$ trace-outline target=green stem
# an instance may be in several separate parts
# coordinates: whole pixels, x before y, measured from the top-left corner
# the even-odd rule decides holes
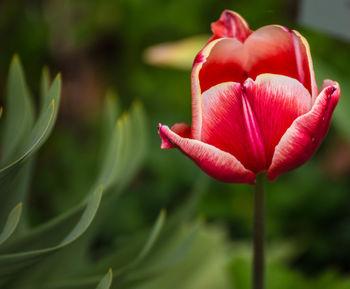
[[[264,289],[264,267],[265,259],[264,261],[265,231],[265,174],[259,174],[256,179],[255,193],[254,198],[254,235],[253,268],[253,289]]]

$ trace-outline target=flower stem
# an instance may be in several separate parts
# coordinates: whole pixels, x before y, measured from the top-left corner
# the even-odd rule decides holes
[[[254,198],[254,235],[253,268],[253,289],[264,289],[264,266],[265,260],[264,256],[265,236],[265,174],[259,174],[256,179],[256,182]]]

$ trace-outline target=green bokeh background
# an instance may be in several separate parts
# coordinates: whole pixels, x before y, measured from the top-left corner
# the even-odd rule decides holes
[[[279,270],[290,270],[282,276],[298,279],[292,274],[300,274],[312,279],[326,272],[336,272],[332,278],[345,278],[350,269],[350,100],[350,71],[350,43],[299,25],[297,21],[298,5],[297,1],[242,1],[206,1],[116,0],[57,0],[35,1],[3,0],[0,4],[0,37],[2,41],[0,57],[0,79],[1,97],[5,92],[8,67],[13,54],[18,53],[21,57],[34,98],[38,95],[39,76],[43,66],[47,64],[54,73],[61,71],[63,80],[62,102],[56,128],[38,156],[30,198],[30,213],[32,224],[37,224],[54,216],[77,203],[84,195],[96,170],[95,166],[99,142],[96,136],[100,134],[100,115],[103,98],[108,89],[115,89],[124,108],[128,108],[134,99],[138,99],[144,104],[148,119],[149,141],[146,159],[123,199],[123,207],[118,207],[108,226],[120,226],[119,230],[130,232],[147,227],[155,218],[161,208],[167,208],[171,213],[187,198],[195,182],[203,182],[202,197],[193,216],[201,215],[210,223],[222,225],[232,243],[241,242],[249,244],[252,234],[252,187],[246,185],[224,184],[208,178],[190,161],[175,150],[163,151],[159,149],[160,141],[157,132],[158,121],[169,125],[182,121],[190,123],[190,71],[150,66],[144,62],[143,53],[147,47],[163,42],[179,40],[186,37],[209,33],[209,24],[217,19],[224,8],[234,10],[243,15],[253,29],[269,24],[277,23],[299,31],[309,40],[319,87],[324,76],[341,82],[342,96],[328,136],[312,159],[303,167],[282,176],[275,182],[267,184],[267,244],[290,244],[289,260]],[[234,276],[236,268],[242,268],[237,258],[227,268]],[[122,220],[116,225],[113,218]]]

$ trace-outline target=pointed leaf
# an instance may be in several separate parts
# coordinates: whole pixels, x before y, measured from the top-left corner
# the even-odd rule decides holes
[[[56,251],[57,251],[73,242],[81,236],[87,229],[90,225],[95,216],[101,200],[102,194],[102,186],[93,193],[87,201],[85,209],[79,221],[65,238],[57,244],[47,248],[43,249],[38,249],[30,251],[10,253],[11,254],[0,254],[0,284],[1,286],[1,281],[5,281],[5,277],[15,276],[19,271],[24,270],[31,266],[32,266],[43,258]]]
[[[15,230],[17,226],[21,216],[22,210],[22,203],[20,203],[15,207],[13,208],[8,217],[4,228],[0,235],[0,245],[2,245],[12,234]]]
[[[97,286],[96,289],[109,289],[112,283],[113,276],[112,269],[109,269],[108,273],[104,276]]]
[[[58,105],[61,87],[61,81],[59,75],[53,83],[47,96],[50,98],[50,103],[46,109],[41,113],[39,118],[31,132],[30,136],[26,142],[26,144],[20,155],[19,155],[8,164],[4,167],[0,169],[0,184],[2,183],[3,179],[10,171],[15,169],[18,166],[30,156],[39,149],[39,148],[45,141],[49,135],[52,129],[56,119],[58,110]]]
[[[159,215],[155,223],[147,241],[137,257],[130,263],[123,268],[120,269],[117,275],[120,275],[129,270],[137,266],[146,256],[152,248],[159,235],[162,228],[164,224],[166,215],[165,210],[162,210]]]
[[[26,137],[32,126],[33,122],[34,114],[29,92],[27,88],[23,71],[19,58],[16,54],[12,60],[10,67],[9,73],[6,104],[5,109],[5,116],[4,130],[2,138],[2,150],[1,165],[3,166],[9,163],[13,158],[18,157],[19,152],[17,151],[22,149],[22,143]]]

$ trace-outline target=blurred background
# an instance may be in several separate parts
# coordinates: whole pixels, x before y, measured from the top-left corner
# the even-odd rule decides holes
[[[127,109],[136,98],[143,103],[147,117],[148,148],[144,161],[122,198],[122,202],[106,226],[105,237],[117,226],[121,235],[144,228],[153,222],[161,208],[165,208],[171,213],[189,197],[194,186],[200,182],[200,196],[193,212],[193,217],[202,216],[208,226],[217,228],[230,252],[225,261],[225,274],[233,288],[245,288],[243,284],[249,277],[249,262],[245,255],[250,249],[252,234],[252,187],[246,185],[224,184],[208,178],[190,161],[175,150],[161,151],[157,127],[158,122],[170,125],[179,121],[191,122],[190,60],[195,52],[210,35],[210,23],[217,20],[224,9],[231,9],[241,14],[254,30],[264,25],[277,23],[301,32],[309,42],[319,86],[324,78],[332,78],[340,83],[342,95],[327,137],[313,158],[301,168],[279,177],[277,181],[267,184],[267,242],[271,259],[267,273],[270,286],[290,283],[293,288],[347,288],[350,269],[350,102],[350,37],[343,33],[336,33],[340,28],[326,29],[318,24],[320,20],[310,20],[312,9],[305,7],[303,1],[268,0],[264,1],[232,0],[219,1],[107,0],[45,0],[39,1],[1,0],[0,5],[0,37],[2,41],[0,57],[0,92],[4,95],[9,64],[14,52],[20,55],[34,99],[38,101],[40,72],[46,64],[53,73],[61,72],[63,81],[62,100],[58,118],[54,131],[39,153],[31,187],[29,216],[31,224],[35,225],[55,216],[78,202],[84,195],[96,170],[95,166],[98,150],[102,105],[106,92],[111,89],[116,92],[123,107]],[[186,38],[189,42],[182,64],[152,62],[149,48],[160,43],[181,41]],[[336,6],[350,19],[350,1],[340,0],[331,2]],[[328,13],[321,23],[332,23],[335,15]],[[342,287],[333,284],[347,284]]]

